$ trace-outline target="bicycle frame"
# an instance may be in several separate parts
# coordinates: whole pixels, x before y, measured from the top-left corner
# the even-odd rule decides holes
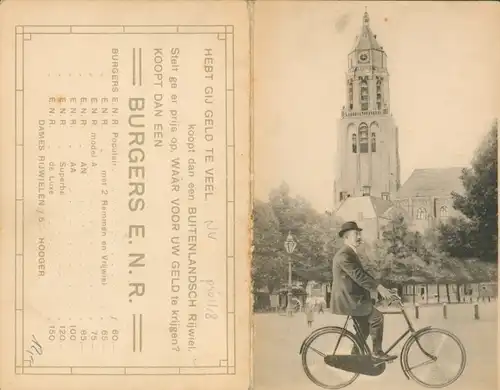
[[[397,314],[402,314],[407,324],[408,328],[385,352],[388,353],[393,350],[396,346],[410,334],[415,335],[417,332],[413,326],[413,325],[409,317],[404,308],[403,304],[400,301],[399,303],[401,311],[398,313],[394,313]],[[417,339],[417,342],[419,346],[423,353],[427,355],[427,354],[423,349]],[[431,327],[426,327],[429,328]]]
[[[416,331],[408,315],[405,310],[404,306],[401,301],[396,301],[399,305],[400,311],[393,313],[383,313],[386,314],[402,314],[407,324],[407,329],[384,353],[388,353],[393,350],[396,346],[410,334],[411,334],[411,337],[416,337],[418,334],[431,328],[431,326],[425,327]],[[347,323],[350,318],[352,318],[357,337],[360,342],[367,353],[371,355],[372,352],[365,338],[362,339],[358,336],[363,334],[360,327],[358,323],[352,316],[348,316],[344,325],[343,330],[341,336],[337,341],[333,354],[337,351],[340,341],[344,335],[344,332],[347,331]],[[429,358],[435,360],[436,357],[426,352],[420,343],[418,339],[416,339],[416,342],[422,352]]]
[[[450,332],[443,329],[434,329],[430,325],[419,329],[415,328],[401,301],[397,300],[400,310],[391,312],[387,312],[383,314],[401,314],[406,322],[407,328],[384,353],[388,353],[392,350],[406,338],[399,354],[402,371],[407,380],[413,380],[426,387],[444,387],[456,381],[463,372],[466,365],[465,349],[458,338]],[[360,375],[379,376],[386,370],[386,363],[392,362],[386,360],[374,357],[365,337],[361,331],[361,328],[355,317],[348,315],[343,327],[339,326],[327,326],[314,330],[302,343],[299,353],[302,359],[302,365],[309,379],[320,386],[327,387],[313,375],[306,360],[308,348],[320,355],[327,366],[357,374],[348,382],[338,386],[346,386],[351,383]],[[436,361],[437,357],[427,352],[421,344],[421,337],[427,333],[434,333],[446,335],[454,340],[461,350],[462,358],[460,368],[457,374],[445,384],[433,386],[425,382],[413,372],[413,369]],[[337,339],[334,352],[330,354],[326,351],[322,352],[311,346],[314,340],[323,335],[334,334],[341,336]],[[414,350],[414,344],[417,344],[418,348],[429,360],[410,367],[408,359],[410,350]],[[341,339],[345,337],[355,344],[361,350],[351,350],[351,352],[344,351],[335,356]],[[346,327],[350,318],[352,318],[356,334]]]
[[[408,326],[408,329],[389,347],[386,351],[386,353],[390,352],[393,349],[407,336],[410,334],[412,335],[409,337],[415,338],[416,343],[423,354],[432,360],[436,360],[437,358],[426,351],[420,343],[419,339],[417,337],[419,334],[432,328],[431,326],[424,327],[418,330],[415,329],[408,315],[405,310],[403,303],[399,299],[397,302],[400,308],[400,312],[403,316]]]

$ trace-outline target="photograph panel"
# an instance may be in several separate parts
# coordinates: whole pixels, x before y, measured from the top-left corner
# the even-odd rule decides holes
[[[423,387],[496,389],[497,359],[497,139],[500,96],[495,69],[500,65],[499,45],[493,37],[500,32],[495,20],[500,14],[499,6],[483,3],[365,2],[256,2],[255,11],[254,52],[255,71],[254,229],[252,277],[254,340],[254,386],[255,390],[340,388],[415,389]]]

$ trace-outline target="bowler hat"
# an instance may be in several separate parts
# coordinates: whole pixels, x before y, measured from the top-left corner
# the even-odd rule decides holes
[[[341,226],[341,230],[339,232],[339,237],[341,237],[343,236],[345,232],[352,230],[362,231],[362,229],[358,227],[357,223],[353,221],[350,221],[345,223]]]

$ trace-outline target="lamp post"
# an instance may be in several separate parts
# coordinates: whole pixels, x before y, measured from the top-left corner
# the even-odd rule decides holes
[[[289,256],[288,267],[288,279],[287,310],[288,316],[292,316],[293,313],[292,302],[292,258],[291,256],[297,244],[294,240],[290,231],[284,244],[286,250]]]

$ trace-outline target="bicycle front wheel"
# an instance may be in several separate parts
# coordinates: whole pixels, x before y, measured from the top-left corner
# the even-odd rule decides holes
[[[466,365],[466,352],[463,345],[456,335],[444,329],[428,329],[409,339],[407,346],[402,352],[402,360],[403,368],[408,376],[421,385],[430,388],[442,388],[448,386],[457,380],[462,374]]]
[[[338,344],[335,354],[340,355],[350,354],[355,348],[359,351],[363,350],[356,338],[352,333],[346,330],[343,333],[342,329],[333,327],[326,327],[317,332],[304,346],[302,354],[302,362],[303,368],[308,378],[316,385],[329,390],[342,388],[348,386],[358,378],[359,374],[345,371],[327,365],[324,360],[325,356],[333,354],[336,345]]]

